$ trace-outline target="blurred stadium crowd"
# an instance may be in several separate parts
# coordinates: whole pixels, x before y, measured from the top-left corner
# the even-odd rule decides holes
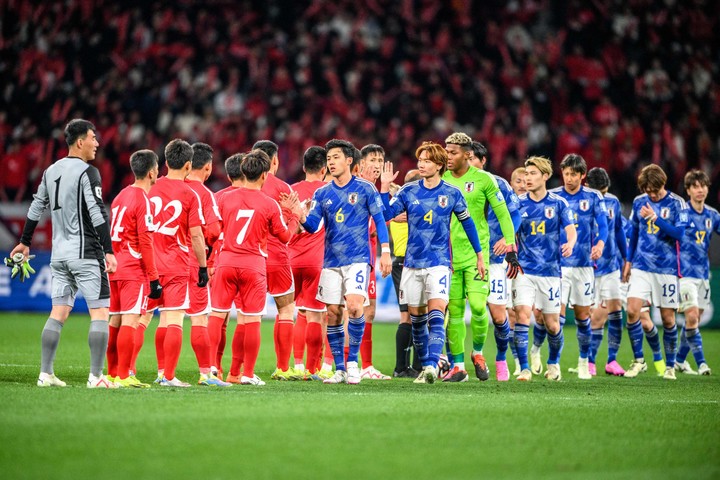
[[[530,154],[548,155],[557,166],[564,153],[581,152],[590,167],[602,166],[610,171],[614,184],[612,190],[626,203],[636,195],[635,172],[649,161],[661,165],[669,175],[669,189],[681,192],[682,175],[690,168],[701,167],[715,180],[708,202],[717,206],[720,171],[720,49],[720,3],[710,0],[460,0],[441,2],[432,0],[208,1],[177,0],[173,2],[78,0],[44,2],[37,0],[0,0],[0,201],[29,199],[45,166],[66,152],[61,128],[72,117],[84,117],[97,124],[101,145],[96,163],[104,179],[107,199],[129,181],[128,155],[139,148],[151,148],[161,155],[163,144],[175,137],[210,143],[216,151],[214,183],[224,185],[222,162],[230,154],[248,149],[257,139],[270,138],[280,145],[281,176],[290,182],[300,177],[302,152],[310,145],[323,144],[332,137],[347,138],[358,146],[379,142],[403,172],[414,165],[414,150],[422,140],[442,140],[452,131],[462,130],[489,147],[490,169],[505,177]]]

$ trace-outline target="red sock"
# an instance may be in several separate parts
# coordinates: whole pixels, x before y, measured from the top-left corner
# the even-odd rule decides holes
[[[322,336],[322,327],[320,323],[312,322],[308,322],[306,332],[307,354],[307,368],[311,373],[315,373],[321,360],[322,344],[323,341]]]
[[[283,371],[287,371],[289,367],[289,361],[291,353],[293,341],[293,319],[277,319],[276,321],[277,338],[278,344],[276,345],[277,357],[277,367]]]
[[[222,334],[222,327],[224,323],[224,318],[213,314],[209,316],[208,321],[208,328],[207,326],[209,340],[210,344],[209,349],[211,356],[211,363],[215,362]]]
[[[347,364],[349,353],[349,345],[345,345],[344,348],[344,362]]]
[[[216,354],[216,361],[215,365],[219,370],[223,371],[222,365],[222,361],[227,341],[227,321],[222,324],[221,329],[221,335]]]
[[[201,373],[209,373],[210,369],[210,344],[208,332],[208,328],[205,326],[196,325],[191,327],[191,345],[195,354]]]
[[[243,362],[246,324],[238,324],[235,330],[232,342],[232,361],[230,369],[230,375],[239,376],[240,372],[240,368]]]
[[[108,375],[114,378],[117,376],[118,358],[117,339],[120,328],[110,325],[109,330],[108,344],[106,352],[107,362]]]
[[[253,322],[245,325],[244,351],[243,362],[243,376],[252,378],[254,374],[254,370],[260,347],[260,322]]]
[[[164,370],[165,366],[165,352],[164,348],[167,331],[167,327],[159,327],[156,329],[155,338],[156,356],[157,358],[158,370]],[[168,377],[169,380],[174,377]]]
[[[303,363],[304,354],[306,339],[307,320],[305,314],[299,312],[293,329],[293,353],[295,364]],[[308,364],[310,364],[310,360],[308,358]]]
[[[118,360],[117,367],[117,375],[122,379],[129,377],[130,362],[133,355],[135,342],[136,328],[128,325],[123,325],[119,330],[117,341]]]
[[[360,347],[360,351],[362,362],[363,369],[372,365],[372,323],[365,322],[365,328]]]
[[[274,337],[274,346],[276,357],[277,358],[279,358],[279,352],[278,347],[280,342],[279,339],[279,316],[276,315],[276,316],[273,333]]]
[[[169,325],[166,329],[167,331],[165,337],[164,347],[165,357],[164,377],[169,380],[175,378],[175,372],[179,359],[182,345],[183,335],[182,327],[178,325]]]
[[[137,373],[136,366],[136,361],[139,353],[144,343],[145,333],[147,326],[141,323],[140,323],[135,330],[134,346],[130,363],[130,369],[133,373]]]
[[[327,343],[326,335],[323,336],[324,346],[324,355],[323,362],[328,364],[332,366],[334,362],[334,358],[332,354],[331,348],[328,342]]]

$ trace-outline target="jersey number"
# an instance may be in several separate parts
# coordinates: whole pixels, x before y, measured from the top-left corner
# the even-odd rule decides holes
[[[491,292],[494,293],[499,294],[503,294],[504,290],[505,282],[504,280],[497,280],[495,279],[491,281]]]
[[[553,289],[551,286],[549,289],[549,300],[551,301],[556,300],[560,298],[560,289]]]
[[[676,291],[676,285],[672,284],[664,284],[663,287],[663,297],[672,297],[675,295]]]
[[[112,218],[111,231],[112,235],[111,237],[111,241],[117,242],[121,241],[119,234],[123,232],[122,221],[127,208],[126,206],[123,206],[121,210],[119,206],[117,206],[112,209]]]
[[[429,224],[432,224],[433,222],[433,210],[429,210],[424,216],[423,219],[425,221]]]
[[[171,217],[165,221],[161,226],[159,222],[154,224],[154,229],[159,233],[170,236],[174,236],[180,226],[168,227],[168,225],[176,221],[182,211],[182,203],[178,200],[173,200],[163,207],[161,197],[153,197],[149,199],[153,203],[154,209],[154,217],[157,217],[161,211],[166,211],[171,208],[173,209],[173,213]]]
[[[535,221],[531,221],[531,235],[536,235],[540,234],[545,235],[546,231],[545,221],[543,221],[538,224],[537,225]]]
[[[338,223],[343,223],[345,218],[344,214],[342,212],[342,208],[340,208],[337,212],[335,216],[335,221]]]
[[[699,244],[703,244],[706,236],[706,231],[702,230],[696,232],[696,243]]]
[[[52,210],[58,210],[62,208],[59,204],[59,196],[60,186],[61,176],[55,180],[56,187],[55,194],[55,206]]]
[[[648,220],[647,223],[647,233],[650,234],[655,234],[659,232],[659,229],[652,220]]]
[[[254,214],[254,210],[238,210],[236,217],[236,221],[238,221],[242,218],[246,218],[247,220],[245,224],[240,231],[236,239],[236,244],[241,245],[244,240],[246,234],[250,224],[252,218]]]

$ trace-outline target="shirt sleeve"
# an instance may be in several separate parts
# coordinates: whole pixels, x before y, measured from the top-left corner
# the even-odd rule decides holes
[[[403,191],[401,189],[391,200],[389,193],[384,193],[380,194],[384,208],[383,214],[386,221],[390,221],[391,220],[401,213],[406,210]]]
[[[313,195],[311,203],[311,208],[306,217],[306,220],[301,225],[308,233],[315,233],[319,231],[323,224],[323,219],[324,219],[321,201],[316,190]]]
[[[191,188],[186,186],[186,188],[190,191],[187,196],[188,200],[188,229],[199,226],[201,226],[204,224],[199,201],[198,196]]]
[[[607,224],[608,215],[606,205],[604,200],[598,194],[598,198],[595,204],[595,209],[594,213],[596,222],[598,227],[598,234],[596,238],[594,244],[601,240],[605,243],[607,243],[608,233],[608,222]]]
[[[515,244],[515,230],[511,216],[504,198],[498,186],[496,181],[492,176],[488,175],[489,182],[485,182],[485,193],[489,203],[498,220],[506,244],[511,245]]]
[[[104,253],[109,254],[113,254],[111,237],[110,232],[110,226],[102,198],[102,191],[100,175],[98,171],[95,167],[89,166],[80,178],[81,186],[84,198],[86,204],[90,215],[91,221],[99,237]]]
[[[714,211],[713,216],[714,228],[714,232],[719,235],[720,235],[720,214]]]
[[[563,201],[558,202],[559,208],[559,213],[561,221],[561,226],[564,228],[570,225],[575,225],[574,216],[574,211],[570,208],[568,204]]]

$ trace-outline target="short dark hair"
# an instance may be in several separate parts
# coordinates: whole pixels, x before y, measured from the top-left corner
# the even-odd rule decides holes
[[[326,152],[324,148],[320,146],[310,146],[305,152],[303,156],[303,167],[307,173],[319,173],[327,164]]]
[[[255,149],[246,154],[241,164],[241,169],[247,180],[253,182],[259,179],[264,172],[269,172],[270,168],[270,158],[262,149]]]
[[[165,157],[167,162],[168,168],[175,170],[182,169],[186,162],[191,162],[193,157],[193,149],[189,143],[181,139],[174,139],[169,142],[165,148]]]
[[[684,178],[684,186],[686,191],[692,186],[696,184],[709,187],[711,183],[707,173],[699,169],[695,169],[688,172],[687,173]]]
[[[610,180],[609,176],[607,172],[604,168],[599,167],[595,167],[590,170],[587,174],[586,183],[588,187],[598,190],[602,190],[610,187]]]
[[[657,165],[651,164],[644,167],[639,174],[637,182],[640,192],[647,193],[648,190],[653,191],[658,191],[664,187],[667,181],[667,174]]]
[[[246,154],[243,153],[237,153],[232,155],[226,159],[224,164],[226,173],[232,182],[233,181],[241,180],[245,178],[245,176],[242,171],[241,166],[243,160]]]
[[[355,147],[353,147],[353,157],[352,155],[353,160],[350,166],[351,170],[358,166],[361,163],[362,159],[362,155],[360,151],[360,150]]]
[[[579,173],[583,175],[587,173],[587,164],[582,156],[578,154],[571,153],[566,155],[560,163],[560,167],[561,171],[567,168],[572,169],[575,173]]]
[[[96,133],[96,127],[90,122],[83,119],[72,119],[66,126],[64,132],[67,145],[70,146],[74,145],[78,139],[85,137],[90,130]]]
[[[472,149],[474,156],[481,160],[484,156],[489,163],[488,151],[486,147],[481,143],[477,141],[472,141]]]
[[[326,152],[328,152],[334,148],[340,148],[346,158],[355,158],[355,151],[356,149],[352,143],[348,141],[339,139],[332,139],[326,143],[325,148]]]
[[[382,146],[375,144],[368,144],[363,147],[360,151],[363,159],[367,157],[370,153],[380,153],[384,158],[385,152]]]
[[[260,140],[253,145],[252,150],[258,149],[262,151],[267,154],[268,158],[271,159],[278,153],[279,148],[277,144],[269,140]]]
[[[145,178],[152,169],[158,165],[158,157],[154,151],[148,149],[145,149],[134,152],[131,156],[129,161],[131,169],[136,179],[140,180]]]
[[[212,162],[213,156],[213,150],[211,146],[205,143],[197,142],[192,145],[193,152],[192,163],[192,169],[197,170],[202,168],[209,163]]]

